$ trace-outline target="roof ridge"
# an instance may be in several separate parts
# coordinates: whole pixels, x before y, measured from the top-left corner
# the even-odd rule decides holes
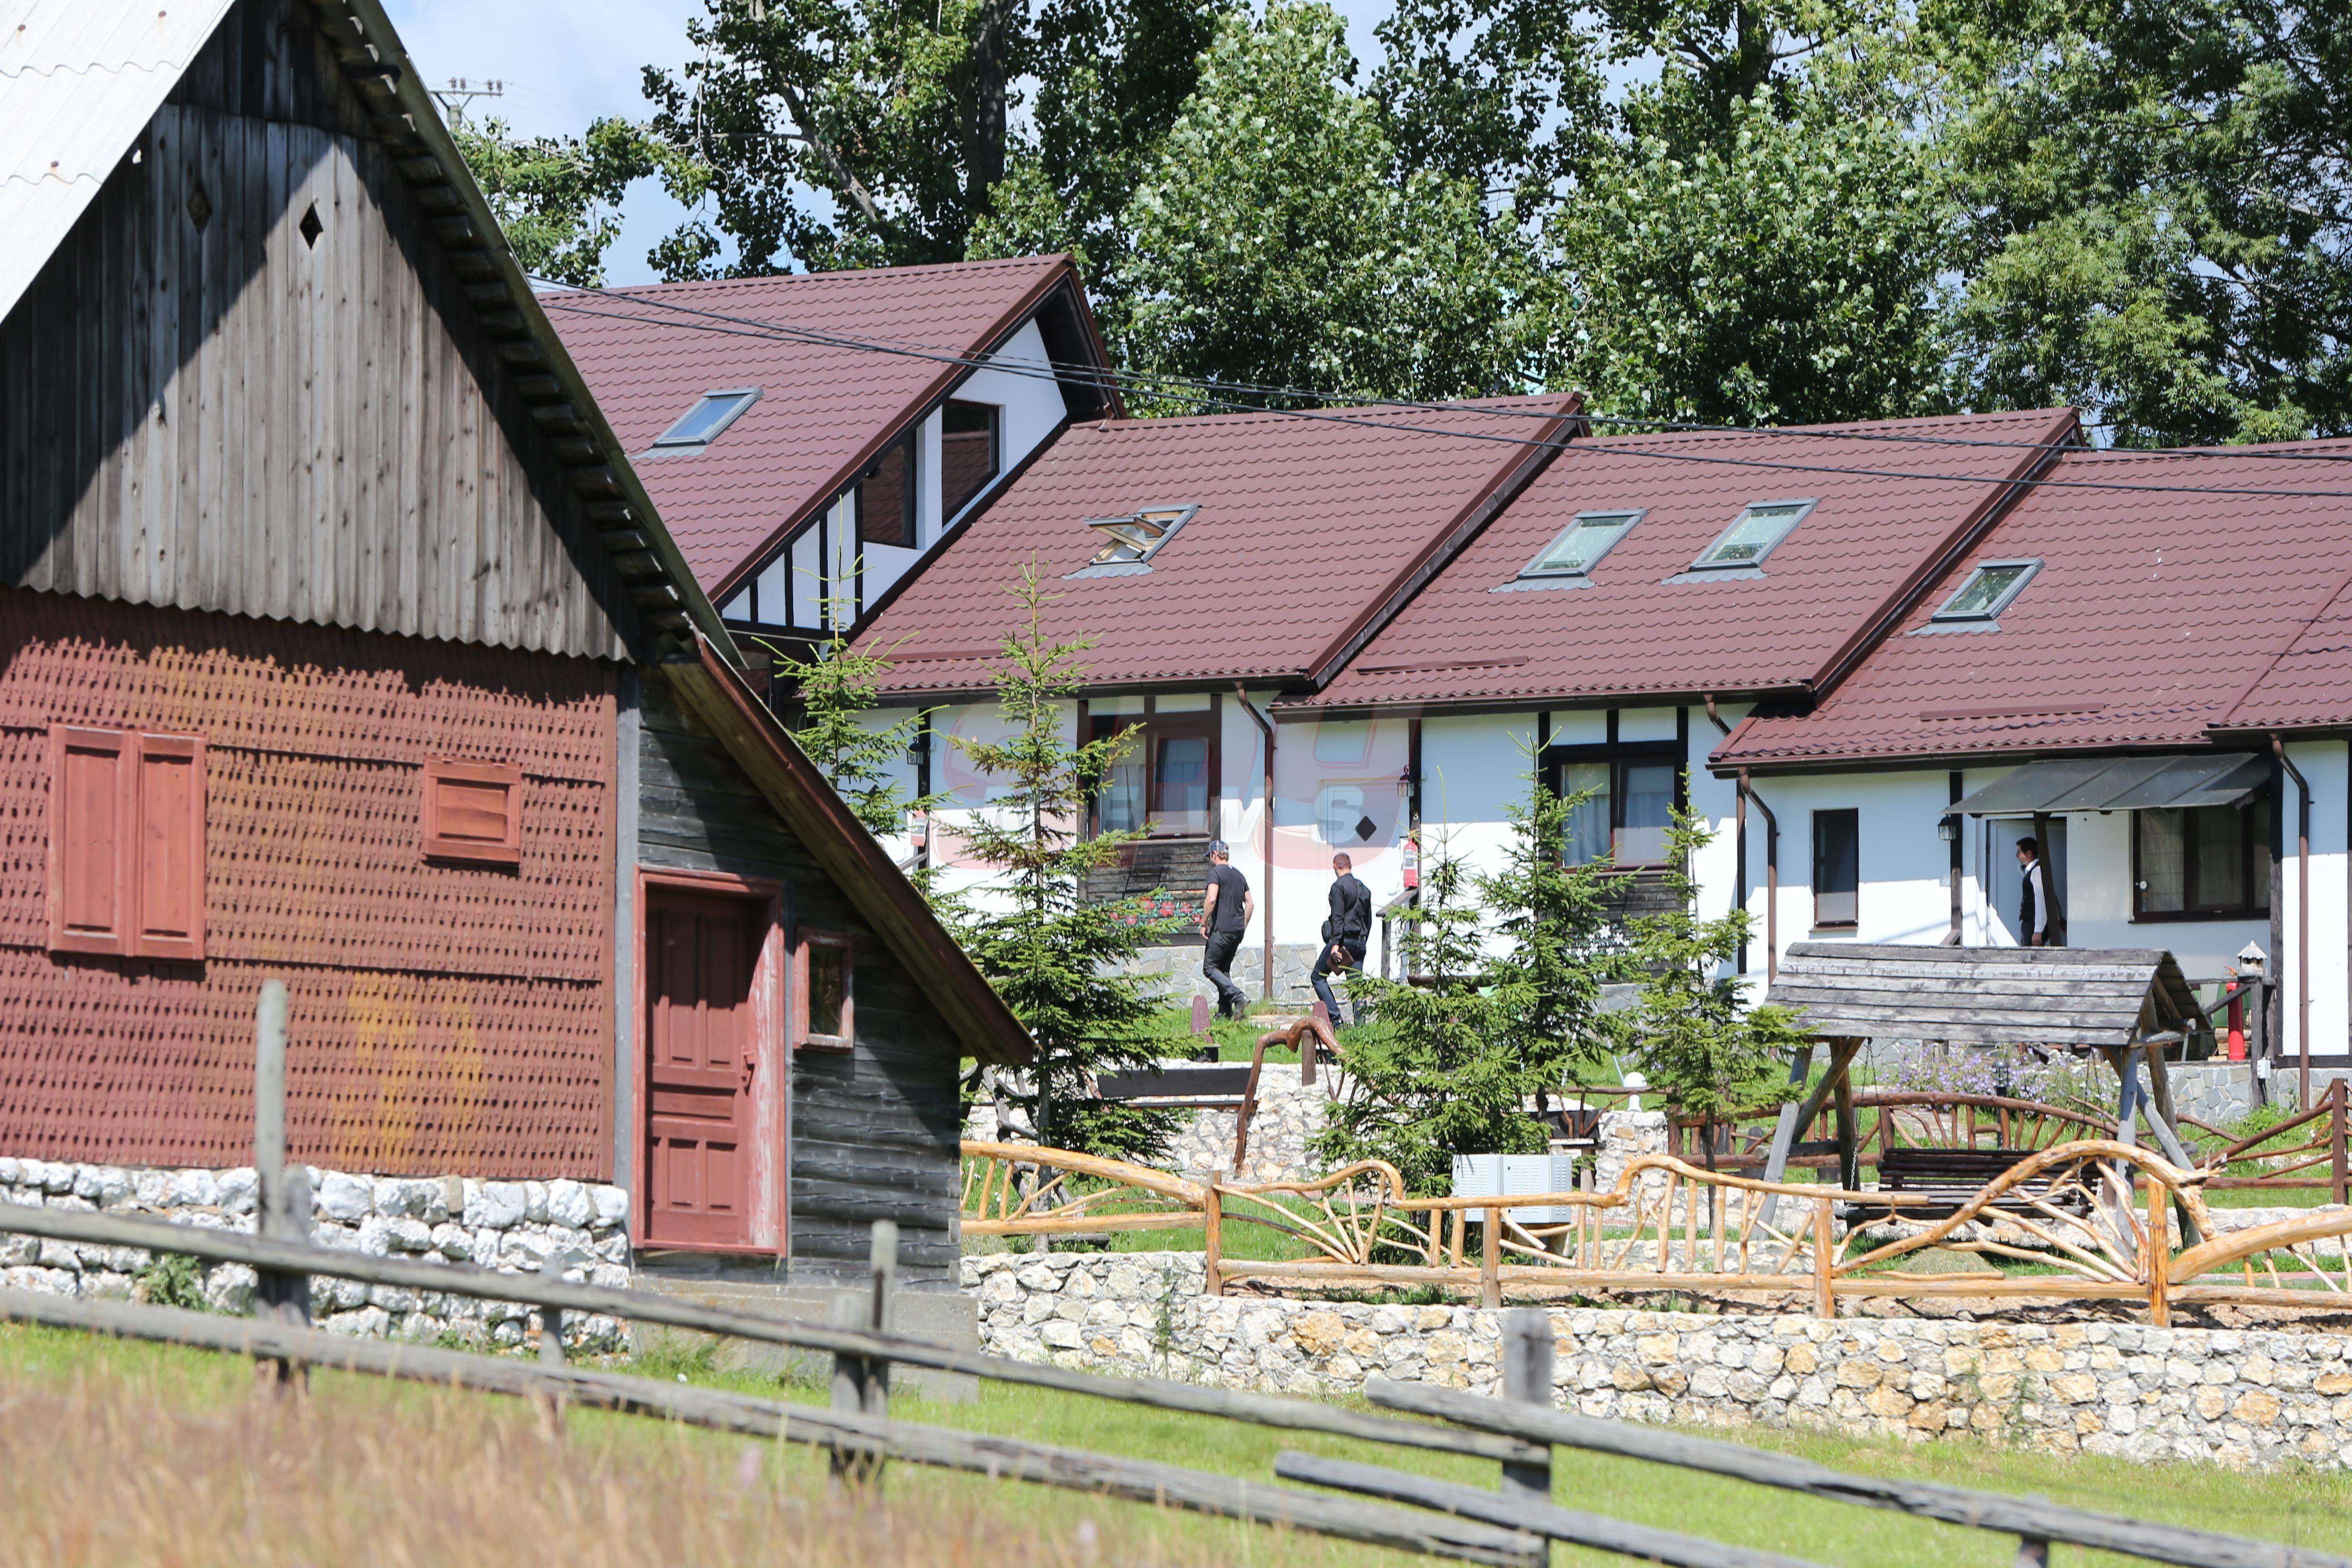
[[[1065,252],[1039,256],[869,268],[846,268],[826,271],[764,274],[744,277],[671,279],[654,283],[601,288],[593,291],[624,298],[666,289],[732,289],[820,281],[889,279],[912,274],[992,269],[1042,269],[1069,259]]]

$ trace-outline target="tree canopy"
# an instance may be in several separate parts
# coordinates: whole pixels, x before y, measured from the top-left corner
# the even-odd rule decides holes
[[[656,170],[696,213],[650,258],[666,278],[898,264],[1066,249],[1076,256],[1122,367],[1168,379],[1137,406],[1160,413],[1261,396],[1430,398],[1580,385],[1599,411],[1647,421],[1796,422],[2077,403],[2109,439],[2129,445],[2278,438],[2352,429],[2351,11],[2294,0],[1396,0],[1368,71],[1350,55],[1337,15],[1307,0],[706,0],[685,68],[646,71],[650,121],[522,143],[495,127],[465,144],[501,216],[543,277],[595,281],[627,182]]]

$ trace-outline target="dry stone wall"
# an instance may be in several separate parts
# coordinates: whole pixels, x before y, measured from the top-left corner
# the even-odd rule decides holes
[[[488,1182],[458,1177],[394,1178],[311,1169],[314,1242],[364,1253],[476,1264],[521,1275],[552,1270],[569,1281],[624,1289],[631,1283],[627,1194],[618,1187],[572,1181]],[[155,1169],[0,1158],[0,1203],[162,1219],[192,1226],[252,1231],[258,1185],[253,1169]],[[538,1334],[535,1307],[312,1277],[312,1321],[331,1332],[514,1346]],[[0,1281],[9,1289],[125,1299],[153,1290],[155,1258],[142,1249],[91,1246],[0,1232]],[[196,1284],[205,1300],[222,1311],[250,1311],[255,1277],[246,1266],[224,1263],[204,1268]],[[589,1351],[621,1349],[626,1330],[610,1318],[566,1315],[566,1342]]]
[[[2337,1334],[2166,1329],[2120,1323],[2044,1325],[1556,1309],[1557,1394],[1562,1405],[1594,1416],[1701,1426],[1809,1426],[1919,1442],[1969,1436],[2042,1450],[2260,1468],[2294,1461],[2352,1468],[2352,1342]],[[1019,1359],[1128,1374],[1161,1374],[1222,1386],[1312,1394],[1356,1391],[1370,1375],[1494,1394],[1498,1375],[1499,1313],[1483,1309],[1204,1297],[1199,1254],[981,1256],[963,1260],[963,1285],[976,1299],[983,1349]]]

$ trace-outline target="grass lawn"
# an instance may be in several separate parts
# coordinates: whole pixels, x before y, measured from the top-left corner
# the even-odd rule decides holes
[[[561,1441],[549,1441],[534,1411],[513,1401],[320,1373],[308,1401],[283,1401],[257,1392],[248,1366],[235,1358],[0,1326],[0,1564],[559,1563],[570,1568],[658,1563],[907,1568],[1208,1563],[1289,1568],[1400,1563],[1394,1554],[1061,1492],[893,1466],[879,1504],[832,1495],[816,1456],[625,1416],[572,1411]],[[1743,1438],[1847,1469],[1941,1480],[2338,1551],[2352,1551],[2352,1476],[2304,1470],[2266,1476],[2005,1452],[1968,1442],[1923,1447],[1757,1431]],[[1993,1568],[2013,1561],[2011,1541],[1636,1463],[1560,1452],[1556,1493],[1563,1504],[1855,1568]],[[992,1384],[976,1405],[940,1405],[901,1394],[894,1415],[1262,1479],[1285,1447],[1381,1462],[1490,1486],[1493,1466]],[[636,1370],[772,1394],[778,1384],[656,1352]],[[2112,1560],[2061,1548],[2067,1568]],[[1560,1563],[1622,1562],[1563,1550]],[[785,1397],[815,1401],[814,1387],[784,1385]]]

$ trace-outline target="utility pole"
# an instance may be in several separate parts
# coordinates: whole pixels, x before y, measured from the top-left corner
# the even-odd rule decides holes
[[[465,121],[467,106],[474,98],[495,99],[503,96],[504,85],[503,80],[488,79],[477,81],[471,79],[451,78],[443,88],[431,89],[455,128],[463,128]]]

